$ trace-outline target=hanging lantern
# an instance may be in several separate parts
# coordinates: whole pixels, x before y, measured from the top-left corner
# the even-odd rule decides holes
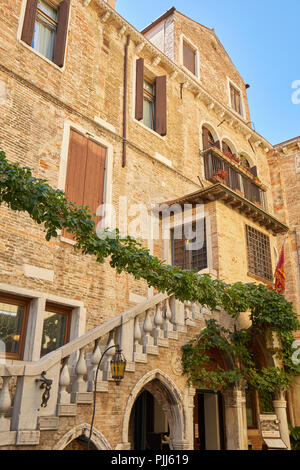
[[[116,352],[111,361],[111,367],[112,377],[115,381],[119,387],[120,383],[124,377],[126,364],[126,360],[120,349],[117,349]]]

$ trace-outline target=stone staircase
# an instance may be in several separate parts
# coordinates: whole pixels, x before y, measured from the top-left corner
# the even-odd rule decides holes
[[[0,414],[0,446],[27,446],[40,444],[40,431],[58,430],[61,417],[73,417],[77,415],[79,405],[91,405],[93,401],[94,380],[97,367],[104,351],[111,346],[120,345],[126,360],[126,374],[133,374],[137,363],[147,364],[149,355],[158,355],[169,345],[169,339],[176,340],[191,327],[197,327],[197,331],[204,326],[204,317],[211,315],[210,311],[200,305],[188,302],[182,303],[165,294],[159,294],[136,306],[44,357],[37,362],[10,364],[0,364]],[[112,348],[104,355],[98,375],[96,387],[97,393],[108,393],[108,384],[111,379],[110,363],[116,348]],[[42,384],[44,379],[52,381],[46,408],[41,406],[45,389]]]

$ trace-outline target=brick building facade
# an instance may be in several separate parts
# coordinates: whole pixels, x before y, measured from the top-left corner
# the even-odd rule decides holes
[[[140,33],[114,10],[114,2],[99,0],[18,0],[1,4],[0,57],[1,146],[10,160],[32,168],[35,176],[45,179],[55,188],[62,189],[73,202],[88,205],[94,213],[100,204],[113,205],[119,226],[127,213],[128,226],[134,226],[139,204],[144,204],[148,216],[154,204],[201,204],[205,228],[205,246],[192,266],[228,282],[272,282],[278,254],[285,238],[288,272],[287,295],[299,313],[299,272],[298,247],[294,232],[287,232],[292,225],[297,231],[297,215],[289,198],[291,180],[287,176],[288,157],[281,161],[271,144],[251,128],[246,85],[213,31],[186,17],[173,8]],[[171,449],[181,449],[206,448],[247,449],[249,444],[260,448],[259,415],[261,411],[258,397],[247,397],[244,389],[236,389],[219,396],[188,387],[180,366],[180,348],[205,325],[204,320],[213,317],[230,326],[230,320],[223,311],[211,312],[202,307],[177,302],[174,298],[155,292],[144,283],[124,274],[118,275],[107,263],[100,265],[91,257],[76,252],[69,234],[62,232],[56,240],[45,242],[44,227],[35,225],[27,215],[13,213],[2,205],[0,244],[1,250],[0,299],[2,315],[9,313],[21,318],[17,337],[12,345],[2,337],[7,357],[0,366],[2,381],[0,400],[0,445],[5,449],[74,449],[82,447],[89,433],[92,414],[92,385],[96,364],[106,347],[120,342],[128,363],[125,378],[118,389],[111,380],[108,353],[97,386],[97,403],[92,442],[97,449],[159,448],[159,436],[169,432]],[[155,255],[172,263],[183,250],[171,240],[154,239],[149,232],[140,240]],[[47,408],[40,408],[41,392],[36,381],[43,370],[53,382]],[[296,387],[289,399],[290,419],[296,424],[300,422]],[[283,396],[275,411],[280,415],[287,404]],[[215,177],[220,170],[227,173],[225,185]],[[282,439],[289,445],[286,426],[282,420]],[[143,415],[147,406],[153,411],[149,419]],[[140,433],[145,439],[137,438],[139,422],[144,423]],[[177,223],[172,219],[167,230],[172,231]],[[194,413],[202,408],[202,423]],[[275,170],[275,159],[281,173]]]

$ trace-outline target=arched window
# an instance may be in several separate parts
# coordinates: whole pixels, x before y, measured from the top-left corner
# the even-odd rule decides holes
[[[220,144],[218,140],[214,137],[213,133],[208,127],[204,126],[202,128],[202,136],[203,150],[205,150],[214,146],[220,148]]]
[[[231,147],[224,141],[222,141],[222,152],[225,154],[229,153],[232,154],[234,153]]]
[[[251,165],[246,155],[244,154],[240,154],[240,158],[241,164],[244,168],[246,168],[250,170],[251,169]]]

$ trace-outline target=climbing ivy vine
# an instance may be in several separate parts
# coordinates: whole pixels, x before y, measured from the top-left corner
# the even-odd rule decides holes
[[[95,256],[96,262],[103,263],[108,259],[110,264],[119,274],[123,272],[133,275],[136,280],[142,279],[159,291],[174,295],[180,301],[198,302],[212,310],[221,307],[236,321],[242,312],[249,312],[252,325],[248,330],[233,331],[227,330],[214,321],[208,322],[206,328],[192,341],[183,348],[183,367],[189,381],[201,384],[208,384],[214,389],[223,388],[244,380],[261,390],[273,392],[280,388],[287,388],[298,369],[291,361],[292,354],[293,332],[300,327],[291,303],[283,296],[263,285],[237,283],[230,285],[220,280],[212,279],[208,274],[200,275],[193,271],[186,271],[166,264],[154,256],[132,237],[120,237],[118,230],[113,233],[107,230],[99,239],[96,233],[92,215],[86,207],[80,207],[68,202],[63,192],[53,188],[44,180],[33,177],[31,169],[8,161],[4,152],[0,151],[0,204],[4,203],[13,211],[26,213],[38,224],[43,224],[45,231],[45,237],[48,241],[58,236],[58,231],[64,229],[71,233],[76,243],[74,248],[85,254]],[[280,334],[282,345],[281,357],[284,369],[269,368],[257,370],[253,356],[249,351],[249,345],[253,336],[271,327]],[[235,358],[232,369],[222,368],[209,372],[204,368],[210,359],[206,352],[211,349],[216,349]]]

